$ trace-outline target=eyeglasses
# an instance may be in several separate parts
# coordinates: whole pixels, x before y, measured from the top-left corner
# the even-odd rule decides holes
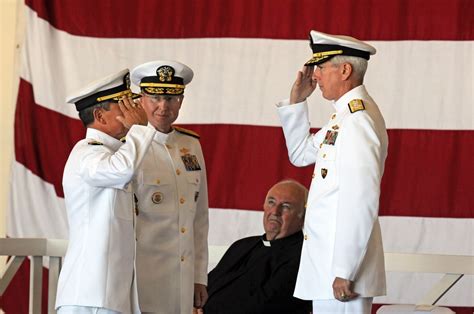
[[[183,98],[182,96],[164,95],[154,95],[144,94],[142,95],[150,99],[152,103],[156,103],[167,102],[172,104],[176,104],[181,102]]]

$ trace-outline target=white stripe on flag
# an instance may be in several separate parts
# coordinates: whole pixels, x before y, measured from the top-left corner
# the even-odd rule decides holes
[[[132,67],[143,62],[158,59],[176,59],[190,65],[195,72],[195,78],[186,91],[186,100],[177,122],[186,124],[223,123],[276,126],[280,126],[274,104],[287,97],[297,71],[311,54],[307,41],[297,40],[244,39],[229,38],[197,39],[111,39],[80,37],[56,30],[28,8],[26,51],[31,59],[23,63],[30,65],[29,69],[23,68],[22,77],[33,84],[37,103],[77,119],[74,106],[65,104],[66,95],[82,87],[85,83],[114,72],[121,68]],[[473,75],[472,68],[473,41],[380,41],[371,43],[378,48],[378,53],[370,60],[366,83],[369,91],[381,108],[389,128],[414,129],[473,129],[472,88]],[[326,123],[332,109],[317,90],[311,98],[311,121],[313,127],[320,127]],[[54,91],[49,87],[53,81]]]
[[[68,228],[67,217],[65,209],[64,199],[57,197],[54,187],[51,184],[44,181],[22,165],[15,161],[12,164],[11,178],[13,178],[10,198],[11,202],[10,207],[15,210],[10,210],[7,219],[7,236],[15,238],[19,237],[56,238],[67,238],[68,232]]]

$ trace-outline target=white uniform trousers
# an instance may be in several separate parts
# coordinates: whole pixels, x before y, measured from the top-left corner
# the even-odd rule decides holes
[[[103,308],[94,307],[80,306],[62,306],[58,308],[57,313],[60,314],[120,314],[120,312],[115,311]]]
[[[313,300],[313,313],[318,314],[334,314],[338,313],[357,314],[371,314],[371,310],[373,298],[371,297],[363,298],[359,297],[355,299],[348,302],[342,302],[338,300]]]
[[[57,310],[57,314],[125,314],[119,312],[103,308],[94,307],[78,306],[62,306]],[[138,303],[138,299],[135,274],[134,275],[132,284],[131,295],[131,304],[132,308],[131,313],[135,314],[139,314],[140,312]]]

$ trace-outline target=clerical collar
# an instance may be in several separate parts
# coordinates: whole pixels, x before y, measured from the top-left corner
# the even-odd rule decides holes
[[[301,240],[303,238],[303,234],[302,231],[300,231],[293,234],[291,235],[286,237],[273,240],[269,241],[266,237],[266,234],[262,235],[261,239],[264,246],[267,247],[280,247],[284,246],[288,243],[293,243],[293,242]]]

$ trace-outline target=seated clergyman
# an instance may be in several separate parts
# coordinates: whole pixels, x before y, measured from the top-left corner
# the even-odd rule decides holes
[[[311,302],[301,300],[293,297],[293,293],[297,275],[303,238],[302,230],[305,211],[305,206],[308,190],[301,184],[292,180],[285,180],[276,184],[269,190],[264,203],[264,209],[263,224],[265,232],[264,236],[255,236],[241,239],[232,244],[215,268],[208,275],[208,292],[209,298],[203,309],[204,314],[258,313],[287,314],[311,313]]]

